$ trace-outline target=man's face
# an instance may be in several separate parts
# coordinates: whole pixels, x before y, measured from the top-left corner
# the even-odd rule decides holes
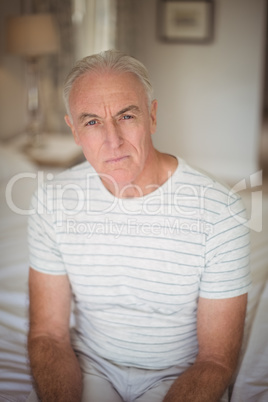
[[[110,176],[121,188],[129,184],[139,185],[150,178],[150,167],[154,150],[151,137],[156,127],[156,112],[157,104],[155,100],[148,110],[148,101],[143,87],[139,80],[131,73],[118,74],[114,73],[86,73],[74,82],[69,98],[72,121],[66,116],[66,122],[71,127],[76,143],[81,146],[85,157],[95,169],[109,189],[111,182],[104,176]]]

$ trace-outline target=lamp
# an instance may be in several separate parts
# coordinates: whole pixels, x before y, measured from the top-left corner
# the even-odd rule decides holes
[[[27,85],[27,103],[28,121],[26,129],[27,134],[30,134],[31,139],[36,139],[40,133],[41,127],[41,120],[42,116],[40,103],[39,82],[39,70],[38,66],[40,57],[47,54],[56,53],[59,48],[59,39],[56,24],[51,14],[27,14],[24,15],[9,17],[7,21],[7,51],[23,56],[26,61]]]

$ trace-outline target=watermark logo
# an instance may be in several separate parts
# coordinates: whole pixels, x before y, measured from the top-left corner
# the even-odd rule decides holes
[[[127,185],[119,191],[113,178],[109,176],[101,177],[96,172],[87,174],[83,185],[67,182],[54,182],[54,175],[40,171],[36,173],[20,173],[11,178],[6,187],[6,201],[10,209],[18,215],[34,215],[36,212],[41,215],[45,212],[56,216],[57,226],[61,226],[65,220],[70,218],[69,225],[70,231],[74,229],[73,219],[81,213],[91,216],[102,216],[114,211],[125,216],[133,215],[156,216],[172,216],[183,217],[187,220],[198,221],[205,216],[207,205],[211,200],[209,192],[213,187],[211,180],[198,186],[182,183],[174,188],[172,180],[168,180],[166,186],[149,185],[150,191],[150,197],[145,197],[141,188],[133,185],[142,203],[131,204],[124,195],[131,185]],[[244,178],[233,186],[229,193],[228,200],[228,207],[230,215],[238,222],[248,228],[257,232],[262,232],[262,192],[261,188],[262,182],[262,170],[252,174],[248,179]],[[36,209],[32,208],[23,209],[18,206],[13,196],[14,188],[23,179],[34,181],[37,189],[37,195],[38,201]],[[114,197],[113,202],[99,200],[97,204],[92,193],[97,175],[99,179],[111,181],[120,197]],[[247,216],[236,210],[235,195],[247,190],[246,202],[250,195],[250,205]],[[78,231],[86,230],[81,224]],[[116,233],[120,230],[116,228]]]
[[[107,234],[111,235],[117,240],[121,235],[140,236],[160,236],[164,238],[177,236],[181,234],[185,235],[203,233],[213,233],[213,225],[199,219],[188,222],[178,219],[172,219],[166,218],[160,222],[149,220],[151,221],[142,220],[134,218],[126,219],[123,221],[116,221],[106,218],[102,221],[92,222],[81,222],[71,218],[66,220],[66,225],[65,229],[67,234],[74,235],[85,235],[88,239],[95,235],[103,235]]]
[[[229,198],[229,210],[232,216],[240,223],[250,229],[257,232],[262,232],[262,191],[259,186],[262,186],[262,171],[260,170],[250,175],[249,180],[249,186],[247,185],[247,181],[245,178],[240,181],[234,185],[230,191]],[[232,195],[237,194],[246,190],[250,193],[250,205],[249,217],[243,217],[235,213],[232,209]]]

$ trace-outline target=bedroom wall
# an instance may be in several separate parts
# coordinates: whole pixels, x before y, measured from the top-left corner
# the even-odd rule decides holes
[[[266,0],[216,0],[215,23],[215,34],[212,44],[202,45],[168,44],[160,41],[157,35],[157,0],[117,0],[121,14],[131,14],[121,18],[120,31],[129,29],[130,24],[135,36],[129,47],[129,31],[127,43],[123,41],[121,32],[119,44],[120,48],[127,49],[146,64],[150,72],[155,89],[155,94],[159,101],[158,128],[154,138],[156,147],[162,150],[180,155],[193,164],[214,173],[218,177],[233,181],[249,175],[258,169],[260,127],[261,121],[263,75],[265,12]],[[4,28],[6,16],[19,13],[20,0],[0,1],[0,138],[8,137],[20,132],[25,125],[25,86],[24,63],[19,57],[6,54],[4,48],[5,33]],[[59,0],[54,4],[62,4]],[[127,6],[131,11],[127,13]]]
[[[159,101],[158,129],[154,139],[157,148],[180,155],[188,161],[225,179],[233,181],[249,175],[258,169],[258,163],[263,76],[263,58],[265,22],[265,0],[216,0],[215,19],[215,35],[212,43],[206,45],[166,44],[157,39],[157,0],[138,1],[139,6],[136,20],[137,30],[135,48],[135,56],[143,61],[150,71],[155,90],[155,94]]]

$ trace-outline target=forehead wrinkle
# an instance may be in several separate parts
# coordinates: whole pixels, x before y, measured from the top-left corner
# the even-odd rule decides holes
[[[117,117],[127,112],[133,111],[140,112],[140,108],[138,106],[134,105],[130,105],[120,110],[113,116],[111,117]],[[85,112],[80,114],[78,120],[82,123],[85,119],[94,118],[102,118],[102,117],[96,114],[92,113],[87,113]]]
[[[130,93],[136,97],[140,92],[144,92],[142,85],[136,78],[133,84],[132,80],[129,81],[129,85],[126,89],[124,79],[122,82],[116,83],[116,88],[113,78],[117,79],[118,75],[117,74],[106,77],[105,74],[99,83],[99,75],[97,75],[98,80],[96,81],[89,80],[91,77],[91,72],[88,76],[88,74],[83,75],[77,79],[74,83],[72,88],[70,92],[70,100],[72,103],[72,99],[76,103],[78,99],[85,97],[90,96],[91,91],[95,92],[94,96],[92,95],[94,101],[97,92],[98,102],[110,101],[113,102],[115,97],[122,96],[128,97]],[[84,90],[88,87],[89,91]],[[123,74],[122,79],[125,75],[129,74]],[[106,78],[107,82],[104,82]]]

